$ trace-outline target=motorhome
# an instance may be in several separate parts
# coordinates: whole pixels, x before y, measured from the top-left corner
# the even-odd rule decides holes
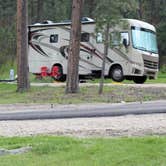
[[[106,59],[105,70],[104,72],[106,77],[112,78],[115,81],[120,82],[126,79],[132,80],[136,83],[144,83],[147,78],[153,79],[157,78],[159,56],[157,47],[156,38],[156,31],[154,26],[148,23],[139,20],[131,19],[125,19],[120,21],[127,23],[127,26],[120,26],[116,28],[112,28],[110,25],[110,31],[109,35],[110,41],[108,52]],[[67,67],[69,44],[70,38],[71,24],[70,20],[58,23],[48,22],[34,24],[29,26],[29,71],[37,75],[44,76],[52,76],[56,80],[64,81],[67,74]],[[81,41],[80,48],[79,73],[80,76],[91,76],[96,77],[100,76],[102,66],[104,49],[104,38],[102,32],[96,31],[96,24],[94,20],[87,18],[82,21]]]

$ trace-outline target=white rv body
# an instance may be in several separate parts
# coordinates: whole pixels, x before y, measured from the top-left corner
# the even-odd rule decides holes
[[[156,33],[154,26],[151,25],[142,21],[130,19],[125,19],[128,25],[125,29],[118,27],[118,32],[121,37],[121,42],[118,43],[117,39],[113,40],[114,31],[110,28],[112,36],[111,42],[114,43],[109,47],[108,54],[106,59],[105,72],[105,76],[112,77],[116,81],[122,81],[124,78],[133,80],[137,83],[143,83],[147,77],[156,78],[158,70],[158,53],[156,44],[155,31]],[[71,23],[70,22],[62,23],[38,24],[29,26],[29,71],[35,74],[40,74],[42,66],[47,68],[47,73],[54,77],[52,70],[55,65],[61,68],[61,74],[66,75],[67,73],[67,64],[70,35]],[[98,76],[101,72],[102,63],[103,57],[104,47],[102,34],[95,32],[96,26],[94,21],[91,20],[82,22],[82,28],[81,45],[80,52],[79,71],[79,75],[84,76],[90,75],[94,75]],[[140,41],[143,34],[145,37],[144,41]],[[152,39],[154,40],[149,47],[148,44]],[[147,45],[147,48],[141,45]],[[150,49],[155,46],[154,50]],[[125,39],[126,45],[124,42]],[[148,42],[145,41],[147,39]]]

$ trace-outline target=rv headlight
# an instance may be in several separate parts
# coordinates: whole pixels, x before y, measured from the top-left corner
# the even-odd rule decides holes
[[[134,63],[133,62],[132,67],[136,68],[140,68],[142,65],[138,63]]]

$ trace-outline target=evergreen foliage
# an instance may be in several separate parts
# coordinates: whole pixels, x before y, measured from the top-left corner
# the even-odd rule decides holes
[[[119,0],[84,0],[84,5],[83,16],[94,18],[98,15],[103,16],[105,12],[109,16],[117,18],[117,17],[132,18],[141,19],[150,23],[156,26],[157,30],[159,50],[160,56],[166,56],[166,47],[165,42],[166,38],[166,34],[165,30],[166,26],[166,0],[125,0],[127,1]],[[16,56],[16,0],[0,0],[0,66],[5,63],[10,61],[13,62],[13,60]],[[41,22],[44,20],[51,20],[56,22],[59,21],[69,19],[71,18],[71,0],[28,0],[28,4],[29,12],[28,11],[29,19],[29,25],[37,22]]]

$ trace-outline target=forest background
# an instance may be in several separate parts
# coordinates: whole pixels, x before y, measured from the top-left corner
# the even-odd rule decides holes
[[[98,9],[101,4],[104,6],[104,10],[108,12],[107,15],[111,14],[111,10],[115,9],[114,5],[116,5],[116,10],[118,10],[118,15],[120,12],[120,18],[130,18],[139,19],[151,23],[157,28],[158,45],[160,57],[160,66],[166,64],[166,0],[117,0],[110,4],[111,0],[89,0],[84,0],[84,5],[82,15],[85,17],[96,18],[98,12],[101,13]],[[3,65],[8,66],[13,66],[16,61],[16,11],[16,0],[0,0],[0,70]],[[59,21],[71,19],[71,10],[72,0],[28,0],[28,24],[38,23],[46,20],[50,20],[54,22],[59,22]],[[117,9],[117,3],[120,4]],[[109,5],[106,4],[109,1]]]

